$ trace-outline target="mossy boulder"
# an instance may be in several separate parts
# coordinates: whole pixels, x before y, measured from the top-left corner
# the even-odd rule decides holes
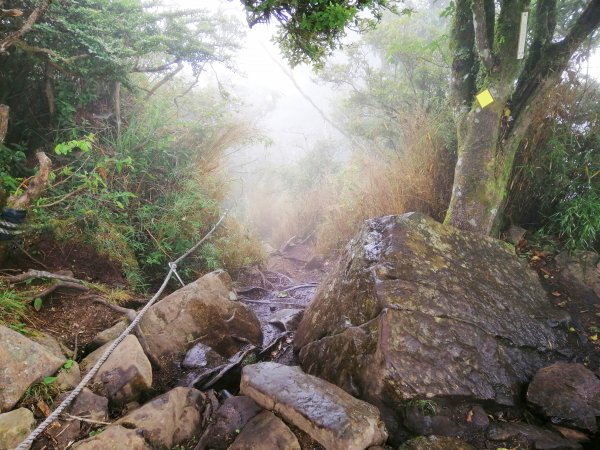
[[[500,241],[443,225],[422,214],[410,213],[398,216],[388,216],[367,221],[318,292],[306,311],[297,331],[294,343],[304,370],[334,383],[354,395],[378,406],[392,435],[397,429],[403,404],[413,399],[460,399],[472,402],[494,402],[501,405],[515,405],[524,386],[540,368],[569,354],[565,327],[569,317],[551,306],[536,275],[516,257],[511,247]]]

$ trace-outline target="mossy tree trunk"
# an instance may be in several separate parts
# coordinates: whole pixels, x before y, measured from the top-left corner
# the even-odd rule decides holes
[[[457,0],[451,35],[451,47],[453,58],[451,87],[457,125],[458,155],[452,196],[445,223],[464,229],[487,235],[497,233],[517,149],[526,135],[536,108],[558,83],[572,56],[586,39],[597,30],[600,20],[600,0],[590,0],[582,10],[569,31],[557,42],[555,38],[557,0],[538,0],[528,22],[535,25],[531,33],[531,45],[524,60],[517,60],[517,52],[521,14],[529,9],[531,0],[504,0],[500,2],[500,10],[496,10],[494,0]],[[488,88],[495,100],[483,109],[475,100],[475,94]]]

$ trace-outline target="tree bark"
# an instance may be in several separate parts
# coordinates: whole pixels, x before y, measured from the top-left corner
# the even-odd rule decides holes
[[[0,145],[2,145],[6,136],[8,130],[9,108],[7,105],[0,104]]]
[[[29,183],[29,185],[25,192],[19,195],[10,196],[6,205],[10,208],[18,210],[24,210],[28,208],[32,202],[42,194],[48,181],[52,166],[51,160],[43,152],[39,152],[36,154],[39,164],[39,168],[37,173]]]

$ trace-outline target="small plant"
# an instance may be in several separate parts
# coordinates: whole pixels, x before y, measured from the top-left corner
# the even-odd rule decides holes
[[[405,408],[414,408],[418,410],[422,414],[426,416],[433,416],[437,414],[437,406],[435,402],[430,400],[417,399],[413,399],[405,404]]]
[[[49,376],[44,378],[41,382],[33,385],[28,388],[25,393],[22,402],[23,405],[34,405],[41,401],[51,406],[53,403],[54,399],[60,392],[55,383],[57,377],[53,376]]]
[[[0,283],[0,324],[7,325],[16,331],[21,332],[24,330],[24,325],[19,322],[25,315],[27,306],[26,302],[19,292],[8,288],[9,287]]]

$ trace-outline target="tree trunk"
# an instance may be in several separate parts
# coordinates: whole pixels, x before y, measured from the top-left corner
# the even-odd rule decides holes
[[[117,136],[120,136],[121,130],[121,121],[120,94],[121,84],[119,81],[115,81],[113,85],[112,97],[113,109],[114,114],[116,121],[117,132]]]
[[[7,105],[0,104],[0,145],[2,145],[6,136],[8,130],[9,108]]]
[[[55,68],[48,62],[46,62],[45,69],[45,92],[48,106],[49,117],[51,121],[54,117],[56,111],[56,107],[54,89],[54,74]]]

